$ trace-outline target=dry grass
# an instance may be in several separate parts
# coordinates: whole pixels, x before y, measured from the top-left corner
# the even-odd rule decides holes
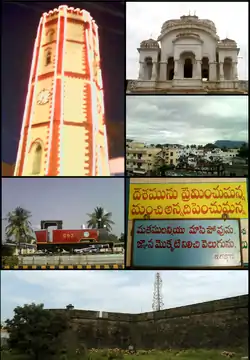
[[[151,350],[139,350],[134,354],[130,354],[129,351],[125,351],[120,349],[104,350],[91,349],[89,352],[89,360],[113,360],[117,359],[132,360],[192,360],[228,360],[226,359],[240,360],[244,354],[239,352],[235,353],[236,352],[209,350],[167,350],[163,351]]]
[[[56,360],[225,360],[229,359],[236,360],[241,360],[242,357],[246,355],[246,354],[239,351],[233,352],[214,350],[166,350],[162,351],[154,350],[138,350],[136,353],[132,354],[127,350],[115,349],[107,349],[103,350],[95,349],[90,349],[87,356],[80,353],[80,351],[76,351],[76,355],[72,357],[65,354],[60,356]],[[15,355],[7,351],[1,353],[1,360],[25,360],[25,357],[19,355]]]

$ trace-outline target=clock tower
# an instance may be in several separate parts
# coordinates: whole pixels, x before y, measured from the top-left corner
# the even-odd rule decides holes
[[[21,132],[14,176],[110,176],[106,128],[104,113],[103,90],[98,37],[98,28],[90,14],[86,11],[62,5],[48,13],[44,13],[40,20],[34,47],[30,76]]]

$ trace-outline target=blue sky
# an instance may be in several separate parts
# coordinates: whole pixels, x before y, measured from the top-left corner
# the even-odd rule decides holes
[[[13,310],[17,305],[21,306],[26,303],[44,303],[46,308],[63,308],[71,302],[77,309],[137,313],[151,311],[154,278],[156,273],[152,271],[66,271],[15,271],[1,270],[1,321],[13,316]],[[161,275],[163,282],[163,296],[164,308],[168,308],[241,295],[248,293],[248,270],[235,270],[229,271],[219,270],[201,271],[190,271],[162,271]]]
[[[40,228],[40,220],[63,220],[63,228],[80,229],[82,224],[86,224],[88,217],[86,214],[92,212],[96,206],[104,207],[105,211],[112,212],[112,220],[116,223],[112,227],[112,232],[118,236],[124,231],[124,178],[4,178],[2,181],[2,218],[5,218],[8,212],[19,206],[31,211],[32,215],[31,222],[35,229]],[[2,220],[2,237],[5,232],[6,221]]]

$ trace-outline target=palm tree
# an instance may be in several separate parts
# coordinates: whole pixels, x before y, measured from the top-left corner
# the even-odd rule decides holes
[[[16,207],[13,211],[8,213],[7,216],[6,220],[8,221],[8,225],[6,227],[6,234],[7,238],[9,238],[14,237],[14,241],[19,247],[19,254],[21,254],[21,242],[27,242],[31,243],[34,238],[32,235],[32,231],[31,224],[29,220],[31,216],[31,212],[20,207]]]
[[[105,212],[104,208],[100,207],[96,207],[93,212],[94,213],[88,214],[87,214],[90,218],[87,223],[88,227],[93,229],[96,228],[100,229],[102,228],[106,228],[108,232],[112,230],[111,224],[112,226],[114,223],[111,219],[112,213],[110,212],[105,213]]]

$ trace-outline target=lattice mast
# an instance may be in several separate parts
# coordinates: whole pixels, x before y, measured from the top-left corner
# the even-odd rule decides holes
[[[154,284],[153,298],[152,307],[153,311],[158,311],[162,309],[164,305],[163,301],[162,288],[162,281],[160,273],[156,273]]]

